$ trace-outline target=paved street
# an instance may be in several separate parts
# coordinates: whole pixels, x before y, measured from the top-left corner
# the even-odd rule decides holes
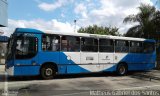
[[[17,96],[76,96],[85,96],[98,94],[105,95],[101,93],[108,92],[109,92],[113,90],[140,90],[154,90],[155,92],[160,89],[160,77],[159,73],[160,71],[152,70],[154,71],[146,72],[137,72],[131,73],[127,76],[123,76],[123,77],[110,73],[106,73],[86,74],[66,75],[61,75],[57,76],[54,80],[42,80],[38,77],[19,77],[13,78],[13,77],[6,80],[5,79],[5,75],[4,71],[0,71],[1,73],[1,77],[0,88],[2,95],[3,96],[5,96],[6,91],[10,94],[7,96]],[[159,93],[154,93],[157,94]]]

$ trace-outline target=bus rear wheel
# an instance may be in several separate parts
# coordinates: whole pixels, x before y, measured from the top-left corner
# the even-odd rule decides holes
[[[49,79],[53,79],[54,78],[56,74],[56,70],[55,70],[54,66],[50,65],[46,65],[42,67],[41,70],[41,77],[44,79],[48,80]]]
[[[119,65],[118,63],[117,69],[117,73],[119,76],[123,76],[127,74],[128,70],[127,65],[124,63],[120,63]]]

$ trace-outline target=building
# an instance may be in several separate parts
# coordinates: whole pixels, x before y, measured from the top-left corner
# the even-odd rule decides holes
[[[8,24],[8,13],[7,8],[8,10],[8,4],[7,0],[0,0],[0,28],[2,27],[6,27]],[[4,59],[6,51],[6,47],[7,43],[6,42],[8,41],[8,37],[4,36],[1,36],[3,33],[3,32],[1,29],[0,32],[0,63],[1,65],[3,60],[4,62]]]
[[[9,37],[5,36],[0,36],[0,56],[4,56],[4,55],[6,52],[6,47]]]
[[[7,13],[8,5],[7,0],[0,0],[0,27],[6,27],[8,24],[8,11]]]
[[[9,38],[10,37],[4,36],[0,36],[0,64],[4,64],[5,60],[4,62],[5,58],[4,60],[6,52],[7,50],[6,51],[7,47],[7,42]]]

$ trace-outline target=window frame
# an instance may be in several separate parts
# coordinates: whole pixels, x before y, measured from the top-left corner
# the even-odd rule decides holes
[[[99,52],[99,38],[94,38],[94,37],[81,37],[80,44],[81,47],[80,47],[81,49],[80,50],[81,50],[81,52],[97,52],[97,53]],[[96,51],[93,51],[93,50],[92,51],[86,51],[86,50],[84,51],[84,50],[82,50],[82,46],[84,46],[84,45],[82,45],[82,42],[83,42],[82,39],[85,38],[85,39],[93,39],[93,40],[97,40],[97,45],[94,45],[92,44],[92,45],[87,45],[87,46],[97,46]],[[96,41],[93,41],[93,43]],[[95,49],[94,50],[95,50]]]
[[[117,53],[129,53],[130,49],[130,44],[129,40],[119,39],[114,39],[114,52]],[[121,41],[125,42],[125,46],[121,46],[123,45],[119,46],[120,45],[117,46],[117,41]],[[128,49],[125,51],[121,51],[123,50],[117,51],[116,48],[117,47],[120,47],[122,50],[124,47]],[[127,42],[127,43],[126,44],[126,42]],[[128,45],[128,46],[127,47],[127,45]]]
[[[17,57],[16,54],[17,56],[16,47],[18,46],[15,45],[15,49],[14,47],[15,51],[15,59],[23,60],[27,59],[31,59],[35,57],[38,53],[39,47],[38,49],[39,44],[39,40],[38,37],[34,36],[26,36],[28,39],[28,37],[31,38],[32,37],[37,40],[36,45],[35,49],[36,48],[37,49],[34,55],[35,56],[30,57],[26,57],[26,55],[23,56],[23,58],[17,58]],[[18,38],[17,37],[19,36],[16,36],[16,41],[15,43],[16,45],[17,43]],[[24,35],[23,38],[24,40]],[[21,38],[22,38],[22,37],[21,36]],[[22,55],[21,54],[21,56],[22,56]],[[25,57],[27,58],[24,58]]]
[[[138,47],[143,49],[142,50],[144,49],[143,43],[145,42],[143,41],[130,41],[130,45],[129,43],[130,48],[129,53],[141,54],[145,53],[143,51],[139,52],[137,52],[137,49]],[[134,42],[139,43],[140,43],[140,46],[134,46],[132,47],[136,48],[136,52],[132,52],[134,51],[131,52],[131,51],[132,45],[131,47],[132,42],[136,43]]]
[[[81,37],[79,36],[74,36],[68,35],[60,35],[60,50],[61,52],[80,52],[81,50],[81,45],[80,47],[81,43]],[[78,51],[69,50],[71,51],[69,51],[67,47],[67,50],[62,50],[62,39],[64,36],[65,36],[65,37],[67,41],[67,45],[66,46],[68,47],[68,41],[66,37],[70,37],[75,39],[79,38],[79,44],[73,45],[74,47],[77,46],[78,46],[78,49],[75,49]]]
[[[143,54],[152,54],[155,50],[156,52],[155,45],[157,43],[153,42],[145,42],[144,40],[143,45],[143,51],[144,49]],[[149,44],[153,43],[153,47],[152,45],[153,49],[152,52],[147,52],[149,51],[145,52],[145,43],[151,43]],[[148,49],[147,48],[147,50],[148,50]]]
[[[42,34],[41,38],[42,36],[41,44],[41,48],[43,52],[57,52],[61,51],[61,36],[57,34],[43,34]],[[53,37],[51,36],[56,37],[56,36],[59,37],[59,50],[54,51],[52,50],[44,50],[43,47],[43,40],[44,36],[43,38],[44,35],[46,36]],[[45,42],[46,42],[46,41],[45,40]],[[51,43],[51,42],[50,41],[50,43]],[[47,49],[47,48],[46,47],[46,49]]]
[[[115,52],[114,48],[115,50],[115,46],[114,42],[115,44],[114,39],[103,38],[99,38],[98,43],[99,41],[98,46],[98,50],[99,48],[98,52],[103,53],[114,53]],[[100,40],[109,40],[110,42],[111,43],[113,44],[107,45],[100,45]],[[100,46],[107,47],[112,47],[111,50],[113,51],[100,51]]]

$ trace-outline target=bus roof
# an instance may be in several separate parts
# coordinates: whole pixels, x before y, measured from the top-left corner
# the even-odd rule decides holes
[[[74,36],[87,37],[102,38],[113,39],[118,40],[116,39],[120,40],[124,40],[137,41],[142,41],[155,42],[155,40],[151,39],[138,38],[128,37],[115,36],[109,35],[103,35],[95,34],[81,33],[66,32],[55,32],[50,30],[46,31],[36,30],[38,29],[24,28],[16,28],[15,32],[13,33],[27,33],[42,34],[50,34],[65,35]]]

